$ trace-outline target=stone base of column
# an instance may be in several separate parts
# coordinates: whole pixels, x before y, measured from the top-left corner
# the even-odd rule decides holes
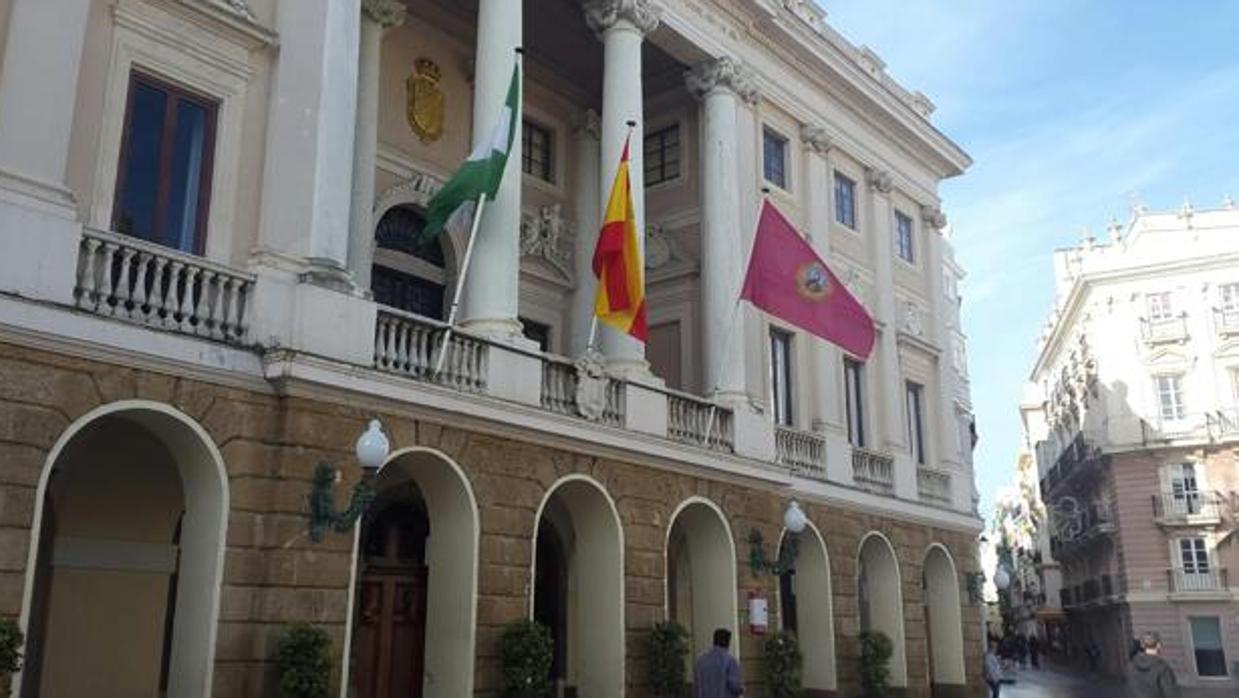
[[[345,267],[335,260],[324,258],[307,258],[308,269],[300,274],[300,280],[304,283],[308,283],[338,292],[361,295],[352,275]]]
[[[660,378],[652,373],[649,362],[643,359],[636,359],[625,357],[607,357],[605,361],[607,371],[610,375],[630,381],[646,385],[664,386],[665,382]]]
[[[0,172],[0,248],[12,253],[0,255],[0,291],[38,300],[73,305],[82,226],[77,220],[77,213],[70,192]]]
[[[460,322],[459,326],[461,330],[477,336],[534,351],[540,350],[537,343],[523,337],[523,328],[519,321],[511,318],[471,318]]]
[[[750,399],[747,393],[740,389],[723,389],[714,391],[707,397],[719,405],[733,408],[737,408],[742,406],[747,408],[750,404]]]

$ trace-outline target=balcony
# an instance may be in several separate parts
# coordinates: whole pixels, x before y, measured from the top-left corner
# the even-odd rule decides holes
[[[546,354],[541,356],[543,373],[540,403],[543,409],[558,414],[596,419],[600,424],[622,428],[625,423],[625,406],[623,384],[613,378],[601,376],[597,379],[604,382],[591,391],[588,386],[589,378],[582,381],[581,374],[588,370],[564,357]]]
[[[1157,318],[1141,318],[1140,323],[1141,339],[1148,344],[1175,343],[1184,342],[1188,339],[1187,318],[1187,313],[1182,313],[1176,316]]]
[[[792,473],[813,479],[825,480],[825,439],[818,434],[775,425],[776,459],[778,463],[789,467]]]
[[[1101,462],[1101,455],[1099,449],[1087,440],[1083,432],[1079,432],[1057,457],[1054,463],[1046,472],[1040,483],[1043,498],[1050,499],[1052,494],[1064,483],[1077,478],[1095,474]]]
[[[1227,337],[1239,335],[1239,308],[1221,308],[1214,310],[1214,323],[1216,331],[1220,337]]]
[[[1234,510],[1234,494],[1226,494],[1218,492],[1202,492],[1170,493],[1165,492],[1152,495],[1152,505],[1155,522],[1160,526],[1166,527],[1217,526],[1221,521],[1223,514]]]
[[[917,470],[918,495],[921,501],[940,506],[948,506],[952,503],[951,477],[949,473],[921,467]]]
[[[854,446],[852,453],[853,478],[857,485],[864,489],[879,493],[889,494],[894,492],[893,458],[885,454]]]
[[[697,446],[726,453],[734,453],[734,415],[730,409],[717,405],[709,400],[667,389],[663,391],[667,397],[668,421],[667,429],[669,438],[680,443]]]
[[[447,327],[444,323],[390,308],[379,308],[375,333],[374,366],[381,370],[406,376],[421,381],[442,385],[461,392],[479,394],[486,391],[487,366],[489,345],[486,341],[459,333],[452,334],[441,371],[436,373],[435,369]]]
[[[1211,567],[1206,569],[1188,570],[1181,567],[1167,569],[1169,587],[1172,595],[1188,598],[1206,597],[1211,598],[1230,595],[1227,569]]]
[[[1103,574],[1069,587],[1065,587],[1060,590],[1060,600],[1063,608],[1079,609],[1104,605],[1116,602],[1122,591],[1115,577],[1110,574]]]
[[[205,259],[131,237],[104,231],[85,229],[80,244],[74,292],[75,306],[88,312],[176,333],[234,344],[246,344],[248,331],[248,304],[253,293],[255,278],[251,275]]]
[[[1069,524],[1060,528],[1061,535],[1050,537],[1051,549],[1055,558],[1069,558],[1089,551],[1095,543],[1112,535],[1116,530],[1116,526],[1111,508],[1106,504],[1101,502],[1092,502],[1083,508]]]

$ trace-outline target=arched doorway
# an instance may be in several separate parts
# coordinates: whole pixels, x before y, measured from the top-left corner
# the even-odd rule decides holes
[[[583,476],[569,476],[551,487],[541,506],[536,535],[532,614],[534,619],[549,628],[555,644],[552,672],[560,695],[615,697],[622,695],[624,684],[623,543],[620,523],[614,505],[600,484]]]
[[[731,651],[739,657],[736,558],[734,542],[724,514],[713,502],[698,496],[683,502],[672,518],[667,541],[668,618],[677,622],[689,631],[692,643],[691,661],[711,648],[713,631],[718,627],[732,630],[733,640]]]
[[[375,479],[376,498],[359,527],[351,617],[349,683],[356,698],[409,698],[444,695],[468,695],[472,694],[476,609],[478,514],[471,488],[463,472],[442,453],[416,447],[392,454]]]
[[[165,404],[126,400],[96,409],[70,426],[51,451],[39,485],[22,619],[28,635],[25,670],[18,680],[19,695],[94,696],[164,695],[203,696],[210,695],[228,501],[227,477],[221,457],[205,431],[190,418]]]
[[[804,656],[803,673],[803,685],[807,696],[823,695],[837,687],[835,659],[832,594],[829,559],[825,544],[816,528],[810,522],[799,535],[784,531],[780,547],[788,545],[794,537],[798,552],[793,568],[780,574],[780,617],[783,628],[796,634]]]
[[[426,244],[417,244],[425,220],[422,209],[410,204],[402,204],[391,207],[384,212],[376,228],[374,261],[371,272],[371,288],[375,301],[381,304],[434,319],[444,320],[449,282],[449,263],[450,244],[443,235]]]
[[[928,634],[930,683],[935,694],[948,694],[941,690],[947,686],[963,686],[965,682],[960,590],[955,565],[948,551],[942,545],[934,544],[927,550],[923,567],[923,581],[926,622]]]
[[[883,632],[893,643],[893,654],[890,662],[891,686],[905,687],[907,683],[905,636],[902,603],[901,576],[896,556],[892,545],[881,533],[871,532],[862,541],[858,555],[858,593],[861,632]]]

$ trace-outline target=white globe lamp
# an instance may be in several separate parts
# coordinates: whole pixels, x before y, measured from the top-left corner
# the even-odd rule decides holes
[[[370,472],[377,471],[386,461],[390,451],[390,442],[383,430],[379,419],[371,419],[367,428],[357,440],[355,450],[358,461],[364,470]]]
[[[1010,587],[1011,581],[1010,575],[1005,567],[999,566],[995,572],[993,579],[996,588],[1001,591],[1005,591]]]
[[[807,518],[797,501],[791,499],[784,514],[783,521],[786,529],[793,534],[799,534],[805,530],[807,523]]]

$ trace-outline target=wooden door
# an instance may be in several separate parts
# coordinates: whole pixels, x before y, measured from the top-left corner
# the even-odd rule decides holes
[[[422,698],[427,581],[426,567],[421,567],[411,573],[364,572],[358,591],[358,614],[353,643],[353,680],[358,698]]]

